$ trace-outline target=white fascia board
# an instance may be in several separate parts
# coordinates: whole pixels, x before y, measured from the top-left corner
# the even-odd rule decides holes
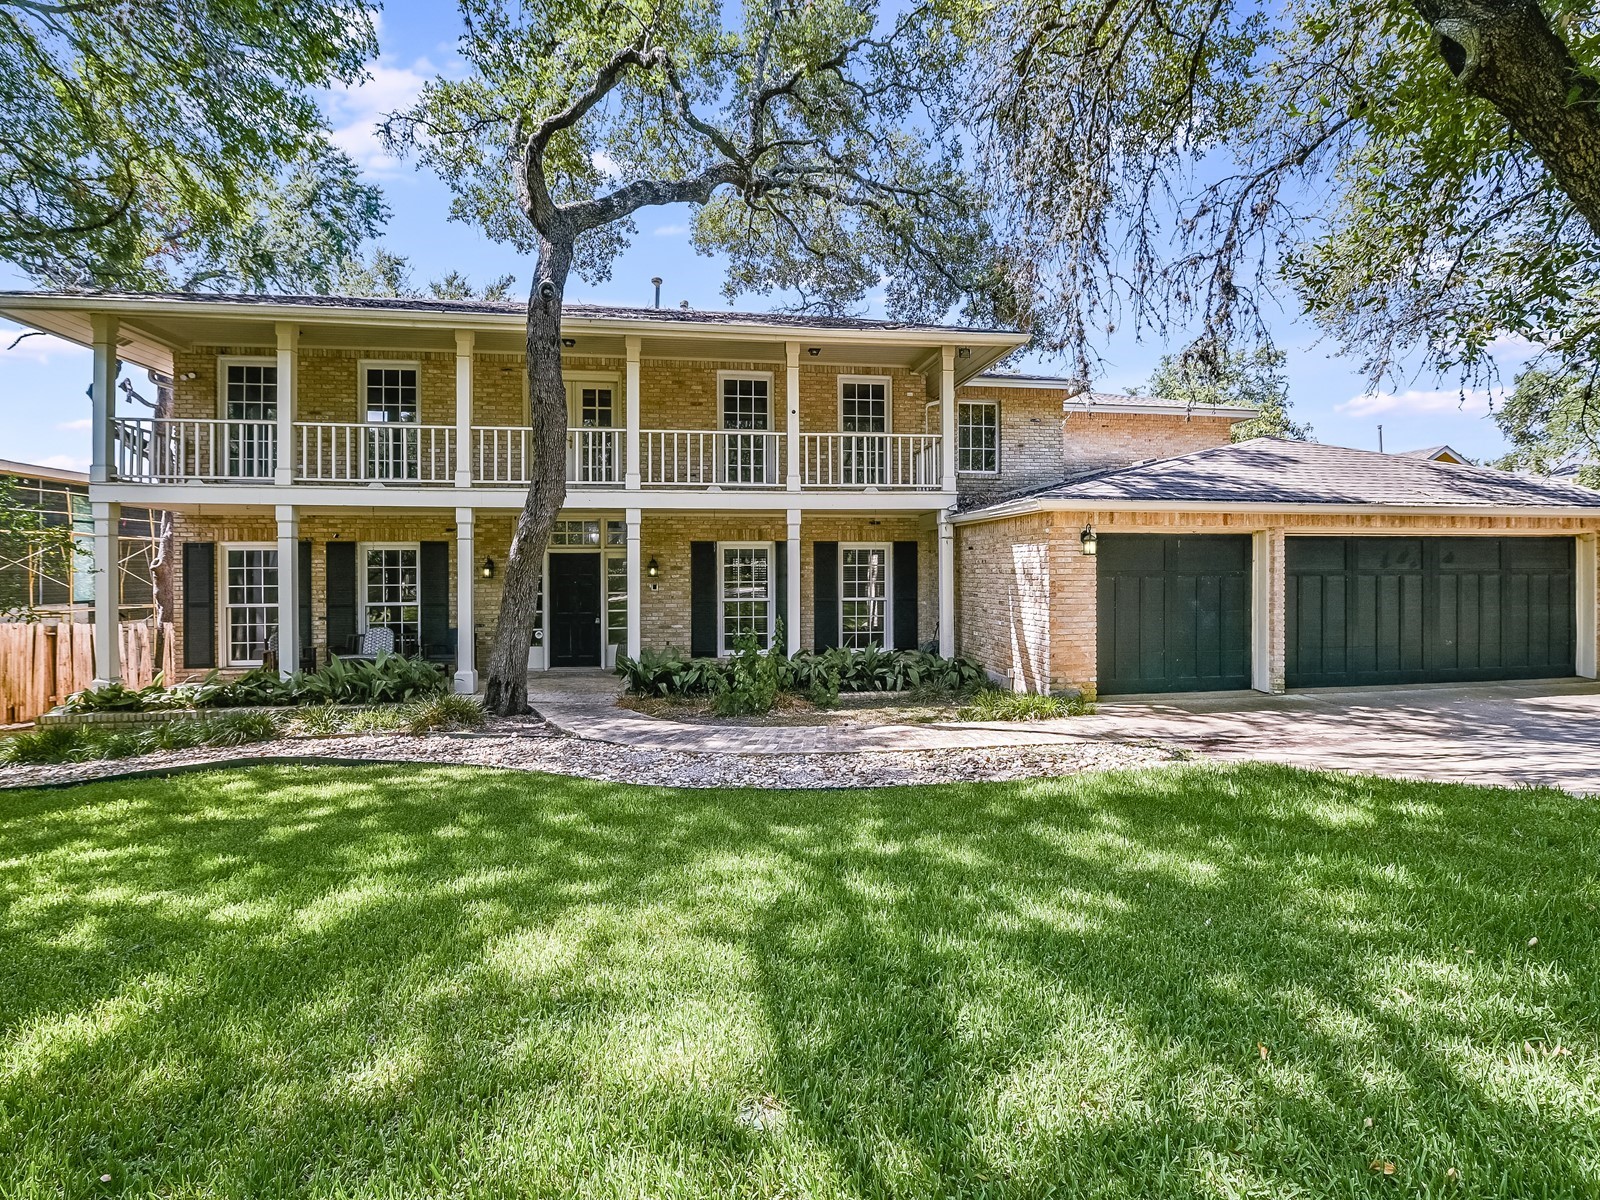
[[[1087,404],[1079,402],[1077,397],[1069,397],[1064,404],[1064,413],[1069,417],[1074,414],[1088,415],[1099,412],[1107,413],[1218,417],[1241,421],[1251,419],[1259,414],[1256,408],[1244,406],[1204,405],[1184,406],[1143,404],[1131,399],[1127,402],[1093,403]]]
[[[1569,518],[1590,519],[1600,523],[1600,507],[1563,506],[1405,505],[1140,501],[1132,500],[1025,498],[959,514],[952,518],[956,524],[971,524],[1045,512],[1111,512],[1189,514],[1291,515],[1364,516],[1455,516]]]

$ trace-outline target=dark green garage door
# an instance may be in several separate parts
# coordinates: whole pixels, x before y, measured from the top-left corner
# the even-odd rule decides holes
[[[1565,676],[1574,673],[1574,544],[1571,538],[1290,538],[1286,542],[1287,685],[1292,687],[1476,681]]]
[[[1098,690],[1103,694],[1244,689],[1250,684],[1250,577],[1251,539],[1247,536],[1104,535],[1098,539]]]

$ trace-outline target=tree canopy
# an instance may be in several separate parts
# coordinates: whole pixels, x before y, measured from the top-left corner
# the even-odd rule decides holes
[[[1257,416],[1233,425],[1232,440],[1237,442],[1261,436],[1303,440],[1311,439],[1311,425],[1291,421],[1284,352],[1267,346],[1251,350],[1227,349],[1213,361],[1199,362],[1194,355],[1171,354],[1162,357],[1143,391],[1147,394],[1182,402],[1192,407],[1236,405],[1257,408]]]
[[[120,289],[201,288],[325,290],[338,267],[387,216],[379,191],[361,180],[356,164],[331,144],[313,89],[359,80],[376,47],[371,6],[360,0],[74,0],[70,3],[0,0],[0,257],[43,284]]]

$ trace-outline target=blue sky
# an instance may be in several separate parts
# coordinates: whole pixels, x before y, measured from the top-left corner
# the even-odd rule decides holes
[[[429,77],[454,68],[457,19],[453,5],[399,1],[385,8],[380,29],[382,54],[362,86],[329,94],[323,98],[337,140],[383,188],[394,213],[384,240],[390,248],[411,258],[418,284],[456,268],[479,282],[510,272],[525,286],[530,266],[520,255],[490,242],[472,228],[447,222],[449,193],[435,179],[381,153],[372,129],[380,115],[406,104]],[[1401,450],[1447,442],[1477,459],[1501,454],[1505,445],[1489,415],[1491,395],[1484,391],[1459,392],[1452,382],[1420,377],[1397,389],[1370,394],[1356,362],[1338,357],[1291,308],[1272,322],[1275,341],[1287,352],[1291,397],[1297,419],[1309,421],[1319,441],[1376,450],[1380,422],[1386,449]],[[6,350],[17,330],[0,320],[0,409],[5,415],[0,457],[80,469],[87,467],[89,352],[51,338],[32,337]],[[610,282],[593,288],[574,279],[568,298],[623,304],[650,304],[652,275],[664,277],[663,304],[686,300],[698,308],[723,308],[721,263],[695,255],[689,243],[687,210],[668,208],[639,213],[637,238],[616,264]],[[1102,375],[1093,382],[1098,390],[1121,391],[1143,383],[1167,345],[1116,334],[1102,346]],[[1026,368],[1066,373],[1066,361],[1038,358]],[[26,281],[0,267],[0,288],[27,287]],[[1509,378],[1517,359],[1504,358],[1501,371]],[[762,307],[760,297],[739,307]]]

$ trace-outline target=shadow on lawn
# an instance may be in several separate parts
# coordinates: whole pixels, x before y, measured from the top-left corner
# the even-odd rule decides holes
[[[38,1187],[91,1196],[106,1172],[117,1187],[187,1187],[240,1195],[439,1190],[441,1185],[566,1194],[772,1193],[1189,1195],[1378,1192],[1390,1183],[1369,1165],[1390,1160],[1415,1191],[1442,1190],[1453,1167],[1470,1195],[1563,1195],[1593,1189],[1600,1150],[1593,1065],[1600,994],[1592,810],[1560,793],[1464,791],[1245,766],[1001,786],[838,793],[672,793],[483,772],[271,769],[13,798],[0,813],[0,932],[12,969],[0,974],[0,1165],[0,1193]],[[739,1124],[740,1102],[771,1094],[789,1117],[776,1133]]]

